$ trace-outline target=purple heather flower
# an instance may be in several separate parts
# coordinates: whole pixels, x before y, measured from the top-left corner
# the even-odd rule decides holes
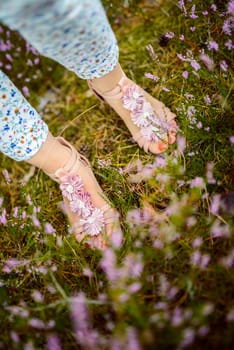
[[[142,91],[137,85],[133,84],[124,89],[123,100],[123,104],[125,108],[131,111],[135,111],[134,110],[139,107],[137,106],[143,102],[144,96]]]
[[[230,136],[230,138],[229,139],[232,144],[234,144],[234,136]]]
[[[178,3],[179,9],[180,7],[181,11],[182,9],[185,16],[187,15],[187,11],[185,5],[184,0],[179,0]]]
[[[210,7],[210,8],[212,11],[216,11],[217,9],[217,8],[216,4],[212,4]]]
[[[120,274],[120,273],[116,266],[116,256],[114,252],[111,248],[107,248],[103,253],[103,255],[102,259],[100,263],[101,268],[103,269],[109,281],[113,282],[117,280],[119,278]]]
[[[180,308],[178,307],[177,306],[174,310],[174,311],[171,318],[171,323],[174,327],[178,327],[182,325],[183,321],[184,321],[182,312]]]
[[[196,108],[193,106],[189,106],[187,110],[187,114],[189,118],[193,117],[196,112]]]
[[[62,179],[62,181],[60,185],[60,188],[64,197],[65,197],[70,201],[78,197],[80,193],[83,188],[83,183],[81,179],[78,175],[72,174],[70,175],[65,175]]]
[[[132,293],[130,294],[138,292],[141,288],[142,287],[141,283],[137,282],[135,282],[131,284],[128,286],[128,292]]]
[[[207,10],[202,12],[203,16],[207,16],[208,15],[208,11]]]
[[[186,70],[182,73],[182,77],[185,79],[189,78],[188,77],[188,72]]]
[[[219,221],[216,220],[212,226],[211,229],[211,236],[214,238],[221,238],[219,237],[229,238],[230,236],[230,231],[228,225],[221,225]]]
[[[120,247],[122,243],[123,237],[122,231],[119,229],[112,231],[111,240],[111,242],[114,248],[116,248],[116,249]]]
[[[190,18],[194,19],[199,18],[197,17],[199,16],[195,15],[195,11],[196,5],[193,5],[191,9],[191,11]]]
[[[154,75],[150,73],[146,73],[144,74],[145,76],[146,77],[155,81],[156,82],[157,82],[161,79],[159,77]]]
[[[0,216],[0,224],[5,225],[7,224],[6,210],[4,207]]]
[[[33,291],[31,295],[33,299],[37,302],[43,302],[44,300],[44,298],[40,291],[36,290],[34,291]]]
[[[191,64],[192,68],[196,69],[194,70],[197,71],[201,68],[199,63],[195,60],[193,60],[190,62],[190,66]]]
[[[29,326],[30,326],[37,329],[41,330],[46,329],[46,327],[43,321],[37,318],[31,318],[28,322]]]
[[[210,211],[213,215],[217,215],[219,211],[220,207],[220,194],[215,194],[212,199],[211,202],[210,207]]]
[[[179,347],[180,348],[184,348],[190,345],[194,342],[195,337],[195,333],[194,329],[190,328],[185,328],[182,333],[183,333],[183,340],[180,342]]]
[[[228,50],[230,50],[234,48],[234,46],[231,39],[230,39],[223,45],[226,45],[224,46],[228,48]]]
[[[208,105],[212,104],[211,103],[211,97],[210,99],[209,95],[205,95],[207,96],[204,96],[204,102]]]
[[[48,222],[46,222],[44,226],[44,232],[47,234],[51,234],[55,233],[55,230],[52,225]]]
[[[224,60],[220,62],[220,67],[222,70],[226,72],[228,70],[228,66],[225,60]]]
[[[86,233],[92,236],[94,235],[98,235],[102,230],[104,227],[104,218],[103,213],[101,209],[95,208],[89,216],[83,219],[83,217],[80,221],[80,224],[83,225],[83,228]]]
[[[19,342],[20,344],[20,339],[18,334],[14,331],[11,331],[10,334],[11,338],[13,341],[14,342],[18,344]]]
[[[129,350],[141,350],[142,348],[140,344],[138,339],[138,335],[136,329],[134,327],[130,326],[129,326],[127,330],[127,340],[126,347],[124,346],[121,348],[125,348]]]
[[[234,26],[234,17],[230,17],[225,20],[222,28],[225,34],[230,36],[232,34],[232,30]]]
[[[218,51],[219,47],[219,45],[216,41],[213,40],[209,41],[208,42],[207,47],[208,45],[208,50],[211,50]]]
[[[175,35],[174,32],[167,32],[166,34],[165,32],[165,37],[169,39],[172,39],[174,36]]]
[[[154,61],[158,59],[157,55],[155,53],[154,49],[151,44],[150,44],[146,46],[146,48],[148,51],[152,60]]]
[[[234,16],[234,1],[232,0],[230,1],[229,2],[227,6],[227,13],[233,16]]]
[[[197,248],[198,248],[202,245],[203,241],[204,240],[200,237],[195,238],[192,242],[192,247],[196,249]]]
[[[179,39],[182,41],[186,40],[185,39],[184,35],[180,35]]]
[[[183,153],[186,147],[186,139],[182,136],[178,136],[177,141],[177,146],[180,153]]]
[[[208,326],[204,325],[204,326],[199,327],[197,331],[197,334],[201,337],[203,337],[205,336],[209,333],[209,329],[210,330]]]
[[[90,317],[86,303],[86,297],[84,293],[80,292],[77,296],[72,299],[70,309],[73,327],[77,342],[79,344],[83,346],[88,349],[92,349],[97,347],[98,337],[98,335],[96,331],[92,330],[90,322]]]
[[[211,58],[207,55],[203,53],[200,56],[200,60],[204,63],[208,70],[208,71],[212,71],[214,69],[215,65],[213,59]]]
[[[57,334],[51,334],[47,336],[47,350],[59,350],[63,349],[61,347],[60,340]]]
[[[30,93],[28,87],[24,86],[22,89],[23,92],[26,97],[29,97],[30,95]]]

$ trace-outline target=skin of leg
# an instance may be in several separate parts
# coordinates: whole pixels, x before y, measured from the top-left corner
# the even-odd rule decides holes
[[[62,167],[66,164],[70,157],[70,153],[68,149],[59,143],[55,137],[49,132],[46,140],[41,147],[37,153],[32,157],[26,161],[28,163],[36,167],[41,169],[47,173],[54,173],[58,168]]]

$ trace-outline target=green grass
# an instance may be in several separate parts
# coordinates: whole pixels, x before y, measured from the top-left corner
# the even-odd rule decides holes
[[[62,349],[139,349],[130,345],[131,338],[138,340],[141,349],[230,349],[234,343],[233,320],[228,322],[227,317],[234,319],[233,266],[225,265],[225,258],[233,252],[233,187],[234,181],[233,146],[229,140],[233,133],[231,52],[223,45],[230,38],[221,31],[224,18],[217,15],[226,10],[226,2],[217,2],[217,11],[209,11],[208,17],[201,14],[213,3],[194,1],[199,19],[185,17],[174,1],[130,1],[128,7],[114,0],[112,8],[106,0],[108,15],[119,42],[121,64],[129,76],[153,95],[161,100],[178,115],[179,136],[186,139],[186,147],[181,153],[174,144],[165,155],[165,165],[156,167],[148,179],[145,169],[140,173],[139,169],[124,171],[129,163],[140,160],[143,167],[155,162],[155,156],[146,154],[133,143],[129,133],[121,120],[108,106],[102,105],[90,93],[86,83],[51,60],[40,57],[40,65],[27,66],[24,61],[35,56],[23,50],[8,75],[20,89],[26,84],[30,91],[30,102],[36,107],[49,89],[55,98],[42,109],[43,117],[54,135],[62,135],[76,146],[78,150],[89,158],[100,184],[121,215],[125,241],[120,249],[109,249],[117,261],[111,268],[119,275],[114,279],[108,277],[100,266],[102,255],[79,244],[67,232],[67,223],[57,204],[62,199],[57,185],[39,170],[26,182],[23,177],[33,170],[30,166],[21,162],[15,162],[1,154],[1,172],[6,169],[11,177],[8,182],[2,174],[0,185],[0,196],[3,200],[0,216],[5,208],[7,213],[7,225],[0,225],[1,269],[0,285],[1,321],[0,349],[30,349],[30,344],[36,349],[56,349],[47,343],[50,336],[57,335],[60,339]],[[82,307],[87,304],[89,315],[87,340],[95,330],[99,337],[94,347],[75,337],[70,304],[82,316]],[[229,199],[228,208],[215,213],[211,209],[214,194],[221,194],[222,201]],[[185,55],[189,49],[201,67],[196,73],[189,63],[181,61],[176,54]],[[190,263],[196,250],[211,260],[203,268]],[[202,48],[215,61],[215,68],[210,72],[199,58]],[[175,36],[165,46],[161,46],[163,33],[174,32]],[[219,51],[208,51],[206,41],[215,40],[219,45]],[[72,298],[81,292],[86,294],[86,302],[72,303]],[[24,42],[12,32],[11,39],[15,46],[25,47]],[[7,260],[16,258],[20,266],[6,270]],[[54,235],[45,234],[45,223],[50,223],[55,229]],[[160,78],[158,84],[143,75],[150,72]],[[204,185],[191,185],[191,181],[198,177],[203,179]],[[208,167],[213,167],[214,184],[209,182]],[[224,60],[229,65],[226,72],[219,68],[219,63]],[[193,242],[198,237],[202,238],[201,246],[194,249]],[[154,48],[156,59],[146,50],[149,43]],[[42,302],[31,294],[38,290],[43,296]],[[194,107],[194,121],[188,117],[188,109]],[[38,228],[32,220],[34,212],[40,223]],[[0,61],[6,64],[5,52],[0,52]],[[189,72],[188,80],[181,77],[184,70]],[[203,98],[208,95],[212,101],[207,105]],[[211,234],[215,227],[220,237],[215,237]],[[23,72],[23,78],[17,79],[17,72]],[[41,320],[42,324],[31,322],[35,318]],[[90,269],[92,276],[87,276],[86,268]],[[190,14],[192,4],[188,3],[187,9]],[[196,25],[196,29],[193,33],[189,27]],[[30,77],[32,81],[25,83],[25,77]],[[185,41],[178,39],[183,33]],[[18,215],[13,214],[18,206]],[[32,79],[36,71],[37,79]]]

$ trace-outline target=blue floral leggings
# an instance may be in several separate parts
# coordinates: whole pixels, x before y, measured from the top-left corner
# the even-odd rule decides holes
[[[95,0],[0,0],[0,20],[12,29],[19,31],[25,39],[29,42],[43,55],[53,59],[75,73],[82,79],[89,79],[102,77],[112,71],[118,62],[118,45],[100,1]],[[30,159],[40,148],[47,138],[48,132],[48,127],[37,112],[28,102],[5,74],[0,69],[0,151],[13,159],[18,161]]]

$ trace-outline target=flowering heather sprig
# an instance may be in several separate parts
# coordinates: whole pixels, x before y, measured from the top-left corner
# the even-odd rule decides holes
[[[203,270],[208,266],[210,259],[210,255],[208,254],[201,254],[201,253],[198,249],[191,254],[190,263],[195,267],[199,268]]]
[[[157,82],[161,79],[159,77],[154,75],[150,73],[146,73],[144,74],[145,76],[146,77],[155,81],[156,82]]]
[[[98,347],[99,339],[99,335],[97,331],[93,330],[91,323],[89,314],[86,302],[86,297],[84,293],[80,291],[77,296],[72,299],[70,307],[70,312],[75,335],[77,343],[86,348],[91,349]]]
[[[209,41],[207,44],[208,50],[211,50],[218,51],[219,46],[217,42],[213,40]]]
[[[47,336],[47,350],[62,350],[61,343],[59,338],[57,334],[53,333]]]

